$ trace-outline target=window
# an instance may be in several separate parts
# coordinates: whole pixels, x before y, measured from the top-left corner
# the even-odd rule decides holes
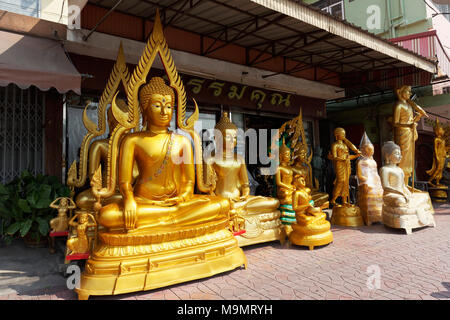
[[[26,170],[35,175],[44,173],[44,129],[45,93],[40,91],[35,87],[23,90],[12,84],[6,87],[0,87],[0,182],[5,183],[9,182],[20,175],[22,171]]]
[[[321,10],[330,14],[341,19],[345,19],[344,9],[344,5],[343,1],[339,1],[332,4],[329,3],[333,1],[329,1],[324,3],[323,2],[322,7],[324,4],[327,5],[321,8]]]
[[[437,7],[439,12],[443,13],[444,17],[448,20],[450,21],[450,4],[435,4]]]

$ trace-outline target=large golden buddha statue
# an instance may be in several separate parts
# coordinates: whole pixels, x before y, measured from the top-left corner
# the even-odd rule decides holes
[[[94,207],[98,212],[97,223],[105,229],[98,231],[98,241],[92,252],[81,277],[80,288],[76,289],[80,299],[85,299],[92,295],[110,295],[156,288],[205,277],[231,270],[246,264],[246,259],[235,238],[228,229],[230,205],[229,200],[218,196],[194,194],[195,181],[201,192],[212,192],[202,178],[201,143],[193,129],[198,116],[198,106],[190,118],[186,119],[186,94],[162,32],[162,26],[157,12],[153,30],[138,64],[128,84],[127,94],[128,112],[121,112],[113,98],[112,106],[114,115],[119,123],[110,140],[107,187],[102,187],[100,169],[94,174],[92,191],[97,200]],[[157,53],[162,61],[170,82],[170,87],[165,84],[163,78],[153,77],[146,85],[146,79]],[[193,137],[195,149],[187,137],[168,131],[175,104],[177,108],[177,122],[180,129],[188,131]],[[123,199],[118,203],[111,203],[102,207],[101,200],[113,194],[116,186],[116,172],[118,172],[118,185]],[[140,114],[146,129],[140,132],[130,133],[139,123]],[[138,167],[139,175],[133,185],[133,163]]]
[[[310,250],[313,250],[315,246],[320,246],[333,242],[333,236],[330,230],[331,224],[326,220],[327,216],[319,207],[314,207],[311,195],[311,190],[306,186],[306,182],[303,176],[296,174],[294,177],[294,185],[297,189],[293,194],[293,200],[292,207],[296,215],[296,223],[291,225],[292,229],[293,229],[289,237],[290,242],[296,245],[309,247]]]
[[[345,136],[345,130],[342,128],[336,128],[334,131],[336,141],[332,144],[328,159],[333,161],[336,177],[334,181],[334,187],[331,202],[333,206],[331,223],[334,224],[344,226],[362,226],[364,223],[360,212],[360,208],[350,203],[349,194],[349,182],[351,171],[351,165],[350,161],[359,157],[361,153]],[[343,204],[337,204],[336,201],[340,197]],[[350,155],[349,148],[357,154],[354,155]]]
[[[383,200],[383,223],[389,227],[405,229],[407,234],[411,234],[411,229],[426,226],[436,226],[433,215],[434,211],[428,193],[424,192],[408,187],[405,183],[405,172],[397,165],[401,162],[402,156],[400,147],[392,141],[388,141],[383,145],[382,150],[384,161],[384,165],[380,170],[380,176],[384,191]]]
[[[237,215],[244,220],[244,225],[245,233],[237,236],[238,242],[240,246],[248,245],[275,240],[279,240],[283,243],[285,239],[285,234],[280,219],[280,211],[278,211],[279,201],[274,198],[250,195],[250,190],[247,170],[244,158],[234,152],[237,141],[237,129],[236,125],[232,123],[228,117],[228,113],[224,112],[220,120],[216,125],[215,139],[217,148],[222,146],[222,152],[217,151],[212,156],[205,160],[208,170],[214,171],[216,178],[215,194],[221,196],[230,200],[232,216]],[[239,227],[235,226],[233,231],[238,231]]]
[[[434,128],[435,137],[434,142],[434,146],[433,161],[431,169],[425,172],[430,176],[428,182],[431,187],[429,191],[434,200],[438,202],[446,202],[447,198],[448,186],[441,184],[440,181],[442,178],[446,160],[447,156],[446,143],[444,136],[445,132],[444,128],[440,125],[437,117]],[[435,179],[435,184],[431,182]]]
[[[312,158],[312,152],[308,159],[308,147],[306,143],[301,143],[297,149],[294,153],[294,163],[292,169],[296,175],[297,174],[305,179],[306,185],[311,191],[311,197],[314,202],[314,206],[318,207],[322,207],[323,209],[328,208],[328,202],[329,194],[325,193],[319,191],[318,188],[314,188],[313,183],[313,178],[312,171],[310,163]]]
[[[417,123],[423,116],[428,117],[428,116],[424,110],[410,99],[411,95],[411,86],[403,86],[396,91],[398,99],[394,107],[392,121],[394,137],[394,142],[400,147],[402,156],[399,166],[404,171],[405,183],[407,185],[410,177],[412,176],[414,164],[414,154],[415,142],[418,138],[417,127]]]

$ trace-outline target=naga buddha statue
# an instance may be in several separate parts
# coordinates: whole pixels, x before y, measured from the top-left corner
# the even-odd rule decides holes
[[[384,161],[384,165],[380,170],[381,182],[384,190],[383,199],[383,223],[389,227],[405,229],[407,234],[411,234],[411,229],[426,226],[436,226],[433,215],[434,211],[428,193],[417,190],[407,186],[404,179],[405,173],[398,165],[401,161],[402,155],[400,147],[392,141],[388,141],[383,145],[382,150]]]
[[[405,184],[408,184],[409,179],[412,175],[414,164],[414,154],[415,142],[418,138],[417,128],[417,123],[423,116],[428,117],[428,116],[424,110],[410,99],[411,95],[411,86],[403,86],[396,91],[398,100],[394,106],[393,115],[391,122],[393,126],[394,142],[400,147],[402,156],[399,166],[404,172]]]
[[[373,157],[374,151],[374,147],[366,133],[365,132],[361,141],[360,148],[362,155],[357,161],[356,167],[358,184],[358,189],[357,204],[361,210],[362,215],[367,226],[369,226],[374,222],[382,222],[382,204],[383,190],[377,168],[377,164]]]
[[[282,145],[279,150],[279,160],[280,162],[275,175],[275,181],[277,189],[277,198],[279,199],[280,205],[279,209],[281,212],[281,220],[284,225],[286,225],[286,231],[288,235],[292,231],[291,224],[296,222],[295,216],[295,212],[292,208],[292,195],[295,190],[295,186],[293,184],[294,177],[294,173],[292,168],[290,164],[291,162],[291,152],[290,148],[286,146],[283,139]]]
[[[359,207],[356,206],[350,203],[349,194],[349,182],[351,171],[351,165],[350,161],[359,157],[361,153],[345,136],[345,130],[342,128],[335,128],[334,133],[336,140],[332,145],[327,159],[332,160],[336,176],[334,182],[334,187],[331,202],[333,206],[331,223],[334,224],[344,226],[362,226],[364,224]],[[337,204],[336,199],[341,197],[342,204]],[[350,155],[349,148],[357,154],[354,155]]]
[[[297,174],[305,179],[306,185],[311,191],[311,197],[314,202],[314,206],[319,207],[328,208],[328,194],[321,192],[316,188],[313,187],[313,178],[312,171],[310,163],[312,159],[308,159],[308,148],[306,143],[301,143],[297,149],[294,153],[294,163],[292,167],[294,174]]]
[[[327,215],[318,207],[314,207],[311,195],[311,190],[306,185],[305,177],[295,173],[294,180],[294,185],[296,190],[293,194],[293,200],[292,207],[295,212],[297,222],[291,225],[292,229],[293,229],[289,236],[290,242],[296,245],[303,246],[308,246],[310,250],[313,250],[315,246],[320,246],[333,242],[333,236],[330,230],[331,224],[326,219]]]
[[[428,183],[430,187],[429,190],[430,194],[433,199],[438,202],[446,202],[447,196],[448,186],[441,184],[440,181],[443,177],[443,173],[447,156],[446,143],[444,138],[445,130],[440,124],[437,117],[434,128],[435,137],[434,142],[434,148],[433,161],[431,169],[425,172],[430,176]],[[435,179],[435,184],[431,183]]]
[[[220,120],[215,127],[215,135],[216,147],[222,147],[222,152],[218,151],[205,160],[208,170],[214,171],[216,178],[216,184],[214,192],[217,195],[229,199],[231,204],[231,217],[236,215],[244,220],[244,225],[245,233],[237,236],[239,245],[242,246],[276,240],[285,241],[285,234],[280,219],[280,211],[278,211],[279,201],[274,198],[250,195],[249,180],[245,160],[244,158],[234,152],[237,141],[237,126],[228,119],[228,113],[224,112]],[[233,231],[238,231],[239,227],[235,226]]]

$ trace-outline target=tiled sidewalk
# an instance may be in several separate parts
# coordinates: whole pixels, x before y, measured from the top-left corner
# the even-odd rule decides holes
[[[91,297],[90,299],[234,299],[417,299],[450,299],[450,204],[435,205],[436,228],[429,227],[415,230],[409,237],[401,230],[390,229],[378,223],[370,227],[350,228],[333,226],[334,242],[327,246],[310,251],[305,248],[292,246],[282,246],[276,242],[269,243],[243,248],[248,260],[248,270],[239,269],[208,278],[150,291],[114,296]],[[55,285],[47,288],[33,290],[33,285],[25,292],[2,295],[0,299],[77,299],[76,294],[64,286],[65,280],[61,277]],[[369,290],[367,283],[374,270],[379,270],[380,274],[379,289]],[[0,269],[0,286],[2,274]]]

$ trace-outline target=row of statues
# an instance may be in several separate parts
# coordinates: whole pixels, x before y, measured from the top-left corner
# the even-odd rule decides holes
[[[199,114],[197,103],[191,116],[186,119],[186,93],[168,48],[157,12],[153,30],[138,64],[130,76],[124,60],[122,48],[99,103],[97,124],[92,123],[84,112],[83,121],[88,132],[82,142],[79,166],[75,162],[69,170],[68,184],[74,192],[85,184],[89,175],[91,188],[77,193],[74,204],[68,199],[59,199],[59,211],[74,209],[76,213],[64,224],[70,229],[67,243],[68,255],[81,253],[89,255],[77,292],[80,299],[86,299],[91,295],[108,295],[151,289],[206,277],[247,265],[242,246],[276,240],[283,243],[288,235],[291,243],[311,248],[332,243],[331,225],[324,210],[329,207],[328,194],[319,191],[317,183],[314,183],[301,114],[280,128],[279,166],[275,175],[276,198],[251,195],[245,159],[235,153],[237,129],[225,111],[215,127],[220,134],[215,137],[217,149],[210,157],[204,159],[200,138],[193,128]],[[399,224],[407,229],[415,223],[431,224],[427,209],[421,211],[413,209],[425,204],[427,197],[418,191],[408,191],[401,169],[396,166],[401,157],[397,155],[402,149],[389,145],[383,148],[387,161],[379,177],[373,156],[373,147],[366,135],[362,140],[360,151],[345,138],[345,131],[339,127],[335,132],[336,140],[329,155],[334,164],[336,172],[335,188],[331,200],[333,207],[332,222],[344,225],[362,225],[361,209],[366,222],[380,221],[381,210],[384,224],[396,226],[398,216],[411,215],[417,216],[417,221]],[[349,201],[350,160],[360,158],[358,163],[359,197],[360,209]],[[160,77],[147,78],[156,55],[160,58],[167,74],[169,85]],[[183,134],[168,129],[176,108],[177,126]],[[106,114],[109,126],[109,135],[107,139],[90,142],[106,132]],[[126,99],[118,99],[121,83]],[[53,231],[61,230],[55,221]],[[389,213],[389,221],[385,221],[384,213]]]

